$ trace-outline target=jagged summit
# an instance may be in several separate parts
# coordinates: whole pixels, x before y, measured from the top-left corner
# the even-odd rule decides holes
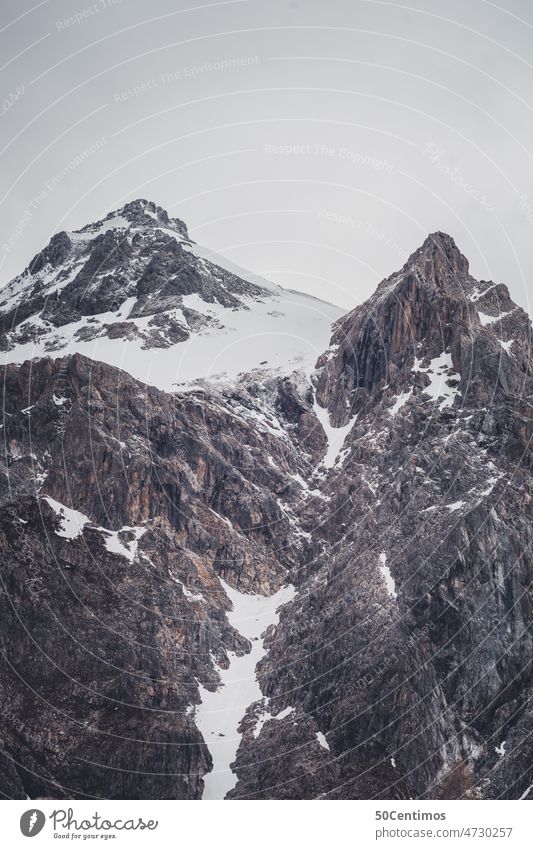
[[[367,304],[376,306],[384,297],[392,295],[399,297],[405,296],[405,286],[413,277],[431,291],[453,293],[458,297],[465,296],[470,292],[475,281],[470,277],[468,259],[462,254],[451,235],[438,231],[428,235],[422,244],[412,253],[399,271],[395,272],[381,282]]]
[[[191,241],[189,237],[186,224],[180,218],[170,218],[167,211],[153,202],[145,199],[136,199],[115,210],[111,211],[102,219],[94,223],[85,226],[72,235],[99,235],[111,228],[116,229],[127,229],[132,226],[139,227],[147,226],[153,228],[161,227],[163,230],[168,229],[179,234],[187,241]]]
[[[382,282],[370,299],[337,321],[329,350],[319,361],[318,398],[330,413],[335,424],[344,426],[353,414],[377,402],[391,403],[398,412],[414,394],[413,382],[421,392],[430,387],[429,395],[447,406],[466,402],[467,388],[471,404],[482,403],[494,391],[526,391],[519,384],[530,381],[529,355],[531,340],[531,326],[528,315],[513,302],[505,285],[476,280],[470,276],[468,262],[450,235],[438,232],[428,236],[400,270]]]
[[[133,376],[168,390],[198,378],[231,378],[260,366],[287,371],[302,368],[309,373],[330,339],[331,325],[343,312],[338,308],[312,297],[284,289],[248,272],[191,241],[185,224],[149,200],[137,199],[76,231],[64,231],[54,235],[47,246],[31,261],[27,269],[0,291],[0,348],[5,351],[5,362],[21,362],[28,358],[77,352],[128,370]]]
[[[463,274],[468,274],[469,268],[468,260],[461,252],[452,236],[441,231],[437,231],[428,235],[421,246],[412,253],[404,267],[417,266],[426,266],[429,262],[435,270],[435,277],[442,276],[444,271]]]
[[[428,236],[420,248],[413,253],[402,270],[405,274],[409,272],[421,275],[429,286],[441,290],[451,289],[456,290],[458,294],[465,293],[470,290],[469,264],[467,259],[461,252],[452,237],[445,233],[439,231]]]
[[[105,217],[74,231],[60,231],[52,236],[49,243],[31,260],[25,272],[10,283],[6,289],[13,286],[16,281],[28,274],[34,275],[46,267],[53,269],[60,266],[74,250],[76,243],[83,242],[91,243],[95,239],[103,240],[106,234],[110,232],[117,233],[135,230],[139,228],[160,229],[170,235],[191,243],[186,224],[178,218],[170,218],[166,210],[152,202],[144,199],[139,199],[130,202],[119,208],[109,212]]]

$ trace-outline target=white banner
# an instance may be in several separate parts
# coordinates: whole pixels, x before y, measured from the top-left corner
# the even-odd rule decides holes
[[[138,801],[85,801],[61,802],[38,800],[35,807],[28,802],[4,801],[2,809],[2,845],[7,847],[34,846],[86,845],[131,847],[191,847],[203,849],[228,845],[232,849],[265,849],[344,847],[455,847],[525,847],[531,845],[531,809],[527,801],[430,801],[376,802],[372,801],[228,802]]]

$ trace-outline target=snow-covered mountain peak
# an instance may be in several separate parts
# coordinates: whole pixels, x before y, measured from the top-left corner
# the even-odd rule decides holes
[[[118,209],[110,212],[102,220],[86,225],[78,231],[74,231],[67,234],[74,239],[91,239],[111,230],[125,230],[147,227],[151,229],[160,228],[164,231],[169,231],[190,242],[186,224],[178,218],[170,218],[167,211],[153,202],[145,199],[137,199],[126,204]]]
[[[7,362],[20,362],[35,357],[79,353],[124,369],[137,378],[169,391],[200,378],[229,380],[260,367],[288,373],[298,368],[310,373],[319,355],[329,343],[332,323],[343,313],[339,308],[304,294],[286,290],[193,243],[183,222],[148,200],[135,200],[76,231],[61,231],[30,263],[28,268],[0,291],[0,344]]]

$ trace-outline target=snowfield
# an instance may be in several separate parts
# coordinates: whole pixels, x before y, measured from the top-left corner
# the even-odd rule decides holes
[[[77,353],[122,369],[135,378],[165,391],[181,390],[196,379],[232,380],[240,374],[262,367],[288,374],[297,369],[311,373],[320,354],[329,343],[332,323],[343,313],[339,308],[309,296],[278,288],[263,299],[243,299],[244,309],[232,309],[204,301],[197,295],[184,296],[185,305],[215,319],[218,324],[191,334],[189,339],[166,348],[143,348],[144,341],[140,338],[131,339],[99,337],[90,341],[80,341],[75,335],[86,326],[94,327],[94,318],[101,326],[126,323],[143,330],[148,318],[128,319],[131,304],[125,303],[115,312],[86,317],[60,328],[44,327],[39,334],[38,341],[19,344],[2,355],[2,363],[21,363],[27,360],[47,356],[57,357]]]

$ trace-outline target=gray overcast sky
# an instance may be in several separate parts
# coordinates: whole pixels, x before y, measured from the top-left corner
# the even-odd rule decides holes
[[[76,228],[137,197],[150,198],[187,222],[193,239],[278,282],[351,308],[370,294],[381,278],[396,270],[431,230],[450,232],[469,259],[475,276],[509,283],[514,298],[527,307],[533,285],[533,6],[525,0],[446,0],[411,0],[410,5],[382,0],[236,0],[229,2],[110,0],[40,0],[3,0],[0,15],[2,102],[0,109],[1,188],[0,279],[3,283],[20,271],[56,230]]]

